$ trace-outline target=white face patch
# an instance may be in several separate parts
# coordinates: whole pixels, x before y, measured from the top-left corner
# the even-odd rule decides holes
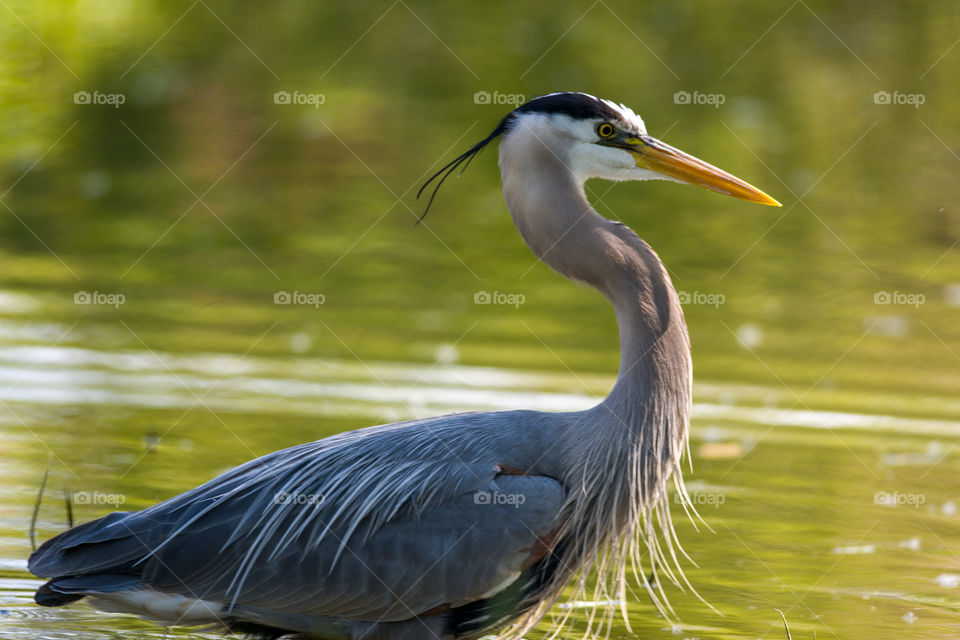
[[[634,156],[625,150],[598,144],[600,138],[596,127],[607,121],[619,130],[635,135],[646,135],[646,130],[643,121],[630,108],[607,103],[618,112],[618,119],[593,118],[585,119],[573,117],[564,113],[542,113],[534,112],[519,114],[508,136],[529,136],[529,141],[545,145],[581,182],[594,177],[618,181],[629,180],[642,180],[666,178],[660,174],[638,167]]]

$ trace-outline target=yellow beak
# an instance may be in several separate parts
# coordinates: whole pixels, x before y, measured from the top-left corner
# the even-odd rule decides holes
[[[772,206],[783,206],[778,201],[744,181],[712,165],[649,136],[627,138],[619,146],[634,155],[637,166],[659,173],[674,179],[737,198]]]

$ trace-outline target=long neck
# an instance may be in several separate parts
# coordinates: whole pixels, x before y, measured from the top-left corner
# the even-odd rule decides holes
[[[540,141],[523,135],[510,135],[502,142],[500,160],[505,199],[519,232],[536,255],[552,269],[573,280],[586,283],[602,292],[615,308],[619,327],[621,358],[617,383],[604,405],[634,430],[645,428],[680,429],[681,433],[671,434],[675,440],[685,437],[690,398],[690,369],[689,344],[684,320],[677,296],[664,267],[654,251],[628,228],[601,216],[588,204],[581,182],[567,167],[565,162]],[[641,424],[659,418],[660,425]]]

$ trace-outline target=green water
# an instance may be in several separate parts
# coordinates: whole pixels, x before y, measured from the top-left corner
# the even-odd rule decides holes
[[[650,133],[752,182],[785,204],[777,211],[671,183],[587,185],[598,211],[632,226],[661,254],[679,290],[704,303],[685,305],[696,365],[691,484],[709,528],[695,531],[676,508],[681,538],[693,560],[687,576],[720,616],[689,594],[669,589],[677,621],[659,619],[642,593],[630,598],[633,634],[619,622],[613,637],[784,638],[777,607],[785,612],[794,638],[948,638],[959,634],[960,517],[957,513],[960,358],[960,121],[957,117],[960,10],[950,2],[861,2],[457,3],[17,2],[0,6],[0,588],[0,638],[161,637],[159,628],[78,605],[52,611],[31,605],[37,581],[25,571],[32,504],[49,459],[50,481],[38,531],[44,538],[63,528],[62,489],[95,497],[74,507],[78,521],[168,498],[258,454],[368,424],[467,409],[582,407],[607,391],[618,363],[614,315],[597,293],[569,284],[536,262],[517,235],[503,206],[493,150],[483,154],[461,178],[448,181],[423,225],[415,189],[429,173],[489,131],[510,106],[475,103],[477,92],[511,98],[574,88],[625,102],[644,117]],[[275,93],[323,97],[323,104],[277,104]],[[523,304],[474,304],[481,292],[503,294]],[[675,102],[678,91],[718,102],[720,106]],[[280,291],[312,304],[274,304]]]

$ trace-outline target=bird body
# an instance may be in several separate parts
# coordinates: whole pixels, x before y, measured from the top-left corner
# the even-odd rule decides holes
[[[591,569],[597,574],[597,595],[625,599],[628,562],[656,569],[676,581],[683,578],[676,566],[678,549],[665,496],[671,476],[684,497],[680,467],[688,430],[691,393],[690,347],[681,307],[665,268],[651,248],[624,225],[602,218],[587,202],[582,183],[591,176],[617,180],[667,177],[769,204],[776,202],[735,178],[648,137],[642,122],[631,110],[581,93],[543,95],[511,112],[489,136],[440,171],[440,181],[501,135],[500,163],[505,200],[520,234],[538,257],[560,274],[598,289],[614,304],[620,329],[621,359],[617,383],[607,398],[587,411],[562,413],[520,411],[456,414],[350,431],[255,459],[187,492],[139,512],[117,513],[73,528],[47,541],[30,557],[30,571],[51,579],[37,591],[37,603],[54,606],[89,596],[97,607],[137,614],[165,624],[219,624],[271,634],[297,632],[331,640],[473,639],[509,626],[506,635],[518,636],[537,622],[572,580],[581,592]],[[663,605],[662,591],[642,577],[655,601]]]
[[[287,630],[308,631],[374,621],[385,626],[443,606],[452,610],[494,590],[535,563],[538,539],[547,537],[565,500],[565,489],[549,475],[538,474],[535,453],[549,446],[557,424],[539,424],[531,411],[466,414],[367,428],[269,454],[226,473],[189,492],[140,512],[117,514],[75,528],[46,543],[31,560],[31,569],[42,576],[56,572],[71,576],[53,581],[41,596],[45,604],[78,594],[94,594],[103,607],[130,611],[150,602],[144,590],[191,597],[214,605],[191,610],[192,623],[241,620]],[[182,624],[182,609],[163,619],[164,605],[157,621]],[[519,425],[529,425],[521,439],[505,437]],[[497,496],[523,496],[521,504]],[[473,562],[487,554],[497,562]],[[526,476],[505,469],[530,469]]]

